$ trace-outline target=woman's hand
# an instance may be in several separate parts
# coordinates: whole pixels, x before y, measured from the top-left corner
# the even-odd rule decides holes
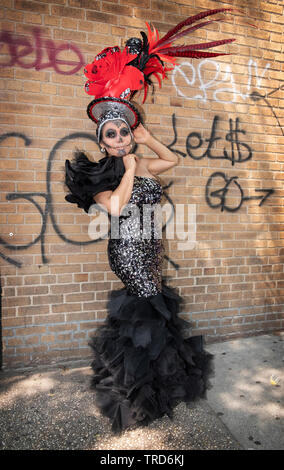
[[[125,170],[132,169],[134,169],[135,171],[136,165],[136,158],[135,154],[128,154],[123,157],[123,161],[125,168]]]
[[[146,144],[151,135],[144,127],[141,123],[140,123],[136,129],[133,132],[134,139],[137,144]]]

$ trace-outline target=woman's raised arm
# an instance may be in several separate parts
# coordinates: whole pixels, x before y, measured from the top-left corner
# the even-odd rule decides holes
[[[143,159],[147,165],[148,171],[152,174],[158,174],[171,168],[178,164],[178,156],[175,154],[164,145],[151,135],[150,132],[145,129],[142,124],[138,124],[140,125],[133,131],[134,138],[136,143],[140,143],[145,145],[158,155],[158,159],[146,158]]]

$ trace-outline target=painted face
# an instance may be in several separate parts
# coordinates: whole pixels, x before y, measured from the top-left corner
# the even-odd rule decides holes
[[[132,137],[131,132],[129,128],[125,122],[121,120],[115,120],[113,121],[109,121],[105,123],[102,129],[100,145],[105,148],[110,156],[116,156],[120,157],[126,155],[131,152],[132,144]]]

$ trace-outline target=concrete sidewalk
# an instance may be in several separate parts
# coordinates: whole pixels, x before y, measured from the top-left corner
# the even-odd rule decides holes
[[[277,450],[284,450],[284,396],[283,392],[284,382],[284,332],[278,332],[274,334],[258,336],[210,345],[209,349],[215,356],[216,371],[212,383],[213,387],[208,393],[208,403],[231,432],[244,449]]]
[[[145,428],[137,427],[118,436],[112,434],[109,421],[100,415],[96,407],[93,393],[89,388],[91,373],[88,363],[58,365],[27,370],[7,371],[0,372],[0,449],[63,450],[201,450],[284,449],[283,396],[284,333],[275,334],[259,336],[207,345],[206,349],[215,355],[215,376],[212,380],[213,388],[208,391],[208,400],[201,400],[189,406],[182,403],[176,407],[173,420],[163,417]],[[275,376],[275,386],[271,380],[271,375]]]

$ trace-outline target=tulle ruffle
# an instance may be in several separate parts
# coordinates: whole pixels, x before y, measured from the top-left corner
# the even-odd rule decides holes
[[[65,184],[71,193],[65,196],[65,200],[71,203],[77,204],[78,208],[83,208],[87,214],[91,205],[95,203],[93,197],[100,192],[109,190],[114,191],[119,184],[124,173],[125,173],[125,169],[122,157],[108,156],[101,159],[97,162],[90,161],[86,155],[81,151],[75,151],[72,163],[68,160],[65,161]]]
[[[210,387],[209,378],[213,372],[212,360],[213,356],[203,349],[203,336],[188,337],[190,325],[178,317],[182,299],[173,288],[169,287],[163,282],[162,292],[152,297],[144,298],[129,294],[126,289],[110,292],[108,304],[108,317],[104,324],[98,328],[97,333],[91,340],[90,345],[94,351],[92,387],[96,392],[96,402],[102,413],[111,419],[113,432],[119,432],[136,423],[145,425],[165,414],[172,418],[174,407],[181,401],[189,402],[206,396],[206,390]]]

